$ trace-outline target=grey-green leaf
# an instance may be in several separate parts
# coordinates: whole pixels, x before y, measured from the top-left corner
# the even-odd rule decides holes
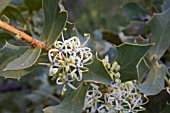
[[[161,91],[164,87],[165,83],[164,82],[164,77],[166,74],[166,70],[167,70],[165,65],[164,64],[156,65],[154,64],[156,63],[154,63],[151,68],[148,74],[146,79],[142,84],[138,85],[138,89],[146,95],[155,95]]]
[[[104,84],[108,84],[108,85],[110,84],[112,80],[110,76],[106,70],[103,64],[102,63],[102,62],[95,58],[94,60],[93,58],[93,63],[87,66],[87,67],[89,70],[88,72],[84,72],[83,75],[83,81],[87,81],[85,82],[90,81],[94,81],[99,82]]]
[[[17,70],[12,70],[6,71],[0,70],[0,76],[2,76],[6,78],[11,78],[19,80],[20,78],[29,73],[38,68],[38,65],[36,65],[25,69]]]
[[[41,47],[36,47],[38,48],[30,48],[23,54],[18,58],[9,63],[4,70],[15,70],[24,69],[29,67],[33,65],[38,59],[40,55],[41,51]]]
[[[145,58],[142,58],[139,62],[137,66],[138,82],[141,83],[142,83],[146,77],[148,72],[149,72],[150,68],[150,64],[151,63],[147,62]]]
[[[6,8],[11,1],[12,0],[0,0],[0,13]]]
[[[144,56],[145,56],[152,46],[154,44],[131,44],[125,43],[121,45],[117,47],[116,47],[118,52],[118,56],[117,56],[116,60],[121,67],[119,73],[120,71],[121,77],[122,82],[125,82],[126,81],[138,79],[137,73],[137,69],[136,67],[140,59]]]
[[[44,113],[81,113],[84,105],[85,96],[87,91],[90,86],[89,84],[85,85],[83,84],[78,88],[80,89],[76,90],[71,89],[71,90],[60,105],[56,106],[51,106],[44,109],[43,108]]]
[[[67,17],[68,15],[66,11],[60,11],[58,3],[59,3],[59,0],[43,0],[43,6],[45,18],[45,22],[43,30],[41,36],[41,41],[43,41],[47,42],[47,47],[50,47],[54,42],[54,41],[58,39],[62,31],[65,26],[67,19]]]
[[[6,43],[6,45],[1,49],[0,50],[0,65],[1,63],[0,68],[0,76],[2,76],[6,78],[11,78],[18,79],[22,76],[28,73],[32,70],[36,68],[35,67],[31,69],[23,70],[17,71],[19,70],[11,71],[3,71],[3,70],[7,65],[8,63],[21,56],[28,48],[29,47],[21,46],[15,46],[8,43]]]
[[[151,39],[151,43],[155,43],[155,44],[149,53],[152,60],[153,58],[159,60],[168,48],[170,45],[170,31],[169,33],[170,25],[170,10],[169,8],[166,12],[159,14],[155,14],[153,18],[150,22],[149,25],[151,29],[152,35]]]

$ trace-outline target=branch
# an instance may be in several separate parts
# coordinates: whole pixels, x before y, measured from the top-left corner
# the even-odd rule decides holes
[[[46,44],[45,43],[38,40],[33,37],[32,37],[25,33],[11,26],[4,22],[3,23],[0,19],[0,28],[2,28],[15,34],[19,37],[16,38],[20,38],[18,39],[22,38],[31,43],[36,45],[37,46],[41,46],[39,47],[45,48],[46,46]]]

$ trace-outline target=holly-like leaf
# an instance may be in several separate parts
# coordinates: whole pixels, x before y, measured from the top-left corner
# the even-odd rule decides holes
[[[2,76],[6,78],[20,79],[23,76],[29,73],[35,69],[39,66],[37,63],[35,65],[25,69],[18,70],[14,70],[4,71],[4,69],[7,65],[10,62],[18,58],[19,57],[23,54],[24,54],[24,52],[28,50],[29,47],[23,46],[15,46],[10,44],[6,42],[6,45],[1,49],[0,50],[0,64],[1,62],[0,69],[0,76]]]
[[[155,44],[149,53],[152,60],[154,57],[154,59],[159,60],[163,55],[170,45],[170,31],[169,33],[170,25],[170,10],[169,8],[166,12],[159,14],[155,14],[151,21],[150,21],[149,25],[151,28],[152,35],[151,39],[151,43],[155,43]]]
[[[136,81],[138,77],[137,75],[137,71],[136,67],[140,59],[144,56],[145,56],[148,51],[149,51],[153,44],[131,44],[125,43],[121,45],[116,47],[118,52],[118,56],[117,56],[116,60],[121,67],[119,73],[120,71],[121,77],[122,82],[123,82],[136,79]]]
[[[12,0],[0,0],[0,13],[6,8],[11,1]]]
[[[25,75],[31,72],[37,68],[38,68],[38,65],[34,66],[33,66],[29,68],[18,70],[13,70],[5,71],[1,70],[0,72],[0,76],[2,76],[6,78],[9,78],[18,79],[18,80]]]
[[[83,79],[82,81],[90,82],[88,81],[94,82],[92,81],[99,82],[104,84],[108,84],[108,85],[110,84],[112,80],[110,76],[106,70],[102,62],[95,58],[94,60],[93,58],[93,63],[87,66],[87,69],[88,67],[89,71],[83,73]]]
[[[41,51],[41,47],[36,47],[38,48],[30,48],[22,55],[18,58],[9,63],[4,70],[15,70],[24,69],[29,67],[33,65],[38,59],[40,55]]]
[[[142,58],[139,62],[137,66],[137,70],[138,78],[139,83],[141,83],[145,80],[150,69],[150,65],[148,63],[145,59],[146,58]]]
[[[41,35],[41,41],[43,41],[47,42],[47,47],[51,46],[54,42],[54,41],[58,39],[62,31],[65,26],[67,19],[68,14],[67,13],[65,10],[60,11],[59,4],[58,6],[59,0],[43,0],[43,6],[45,18],[45,21],[44,28]]]
[[[165,84],[164,81],[164,77],[166,74],[166,66],[162,64],[158,65],[154,63],[153,64],[148,74],[146,79],[143,83],[138,86],[138,89],[146,95],[154,95],[158,93],[163,89]]]
[[[84,105],[85,96],[87,91],[90,86],[89,84],[83,84],[78,88],[80,89],[76,90],[71,89],[71,90],[67,95],[61,104],[57,106],[51,106],[44,109],[43,108],[44,113],[81,113]]]

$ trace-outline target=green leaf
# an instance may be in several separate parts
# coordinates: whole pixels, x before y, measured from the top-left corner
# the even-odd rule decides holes
[[[121,77],[122,82],[123,82],[136,79],[136,81],[138,77],[137,75],[137,71],[136,67],[139,61],[142,57],[146,55],[146,54],[152,46],[154,44],[131,44],[125,43],[121,45],[116,47],[118,52],[118,56],[117,56],[116,60],[121,67],[119,73],[120,71]]]
[[[151,38],[151,43],[155,43],[155,44],[149,53],[149,54],[152,60],[153,59],[159,60],[163,55],[170,45],[170,36],[169,38],[170,34],[169,30],[170,28],[170,10],[169,8],[166,12],[159,14],[155,14],[151,21],[150,21],[149,25],[151,28],[152,37]]]
[[[30,48],[22,55],[18,58],[9,63],[4,70],[15,70],[24,69],[29,67],[33,65],[38,59],[40,55],[41,51],[41,47],[36,47],[38,48]]]
[[[150,66],[146,60],[144,59],[146,58],[142,58],[139,62],[137,66],[138,79],[139,83],[142,83],[146,77],[148,72],[149,72],[150,68]]]
[[[6,8],[11,1],[12,0],[0,0],[0,13]]]
[[[68,16],[67,12],[63,10],[61,11],[60,11],[58,3],[59,3],[59,0],[43,0],[43,6],[45,18],[45,21],[44,28],[41,35],[41,41],[46,41],[47,43],[47,48],[53,44],[55,40],[57,40],[59,37],[62,31],[65,26],[67,20],[67,16]]]
[[[6,71],[0,70],[0,76],[2,76],[6,78],[11,78],[19,80],[20,78],[34,70],[38,68],[38,65],[34,65],[36,66],[33,66],[29,68],[18,70],[12,70]]]
[[[6,42],[6,45],[1,49],[0,50],[0,64],[1,62],[0,69],[0,76],[2,76],[6,78],[13,78],[18,79],[22,76],[30,72],[30,70],[29,69],[25,70],[23,70],[17,71],[19,70],[11,71],[3,71],[3,70],[7,65],[8,63],[21,56],[28,48],[29,47],[21,46],[14,46]]]
[[[84,103],[86,92],[90,86],[89,84],[85,85],[83,84],[78,88],[80,89],[76,90],[71,89],[71,90],[60,105],[56,106],[51,106],[44,109],[43,108],[44,113],[81,113],[84,105]]]
[[[163,89],[165,84],[164,81],[164,77],[166,74],[166,70],[167,72],[166,66],[163,64],[158,65],[158,64],[153,63],[151,68],[148,74],[146,79],[142,84],[138,85],[138,89],[146,95],[154,95],[158,93]]]
[[[15,46],[10,44],[6,42],[6,45],[1,49],[0,50],[0,64],[1,62],[0,69],[0,76],[7,78],[9,78],[18,79],[18,80],[23,76],[29,73],[39,67],[41,66],[37,64],[39,63],[37,62],[43,62],[45,57],[40,57],[36,63],[32,66],[28,68],[25,69],[15,70],[4,71],[4,69],[7,65],[7,64],[21,56],[26,52],[24,51],[27,51],[29,47],[25,46]]]
[[[130,19],[137,19],[141,17],[139,16],[144,16],[148,15],[147,11],[145,11],[145,9],[140,5],[134,2],[135,3],[131,2],[133,3],[128,3],[123,6],[123,11],[124,15]]]
[[[93,82],[94,81],[99,82],[104,84],[108,84],[108,85],[110,84],[112,80],[110,76],[103,65],[103,63],[97,59],[95,59],[97,58],[93,59],[93,63],[87,66],[87,69],[88,67],[89,71],[83,73],[83,80],[81,81],[89,82],[89,81]]]

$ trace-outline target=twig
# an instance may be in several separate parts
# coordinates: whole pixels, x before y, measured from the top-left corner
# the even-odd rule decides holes
[[[38,40],[33,37],[32,37],[25,33],[17,29],[2,21],[0,21],[0,28],[2,28],[6,30],[11,32],[12,33],[16,34],[18,37],[16,38],[20,38],[18,39],[22,38],[31,43],[36,45],[37,46],[41,46],[42,48],[46,48],[46,44],[45,43]]]

